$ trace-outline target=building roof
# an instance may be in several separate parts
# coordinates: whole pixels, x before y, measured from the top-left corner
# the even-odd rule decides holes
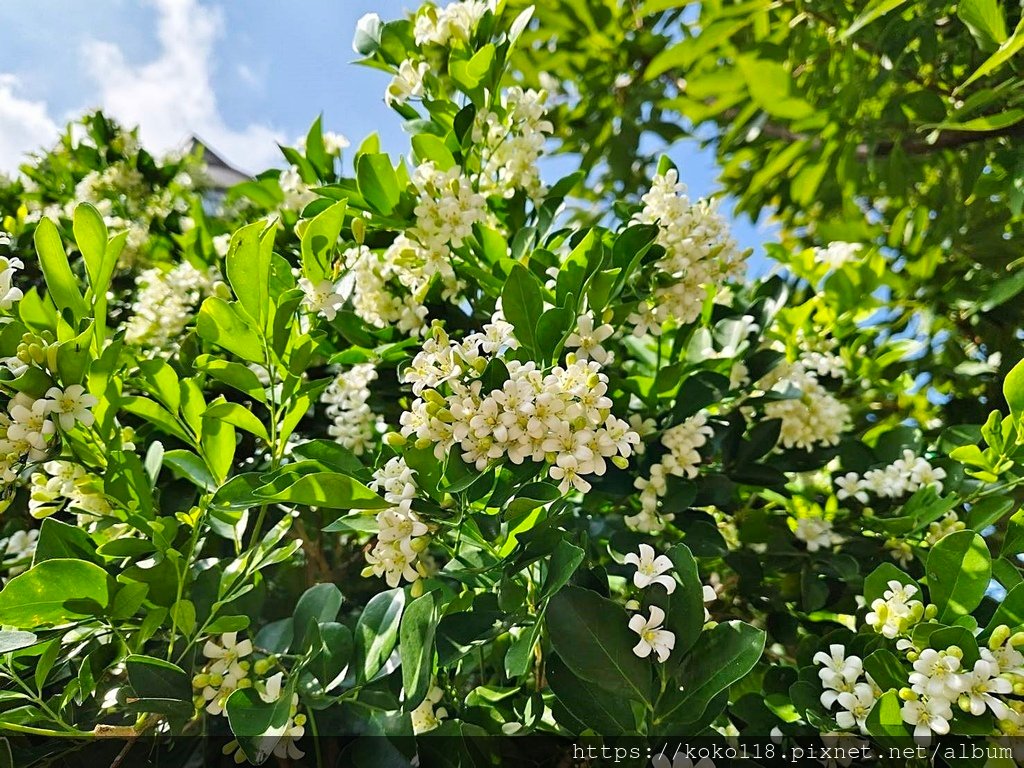
[[[186,152],[193,152],[200,149],[206,167],[207,175],[212,187],[224,190],[239,183],[250,180],[251,176],[228,163],[207,144],[196,136],[192,136],[186,143]]]

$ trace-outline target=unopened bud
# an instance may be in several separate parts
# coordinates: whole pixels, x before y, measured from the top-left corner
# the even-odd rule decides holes
[[[352,222],[351,227],[353,238],[358,245],[362,245],[365,239],[366,227],[365,223],[361,217],[355,217]]]
[[[398,432],[389,432],[384,435],[383,440],[388,446],[396,448],[401,447],[407,444],[407,438]]]
[[[904,687],[899,690],[899,698],[904,701],[915,701],[918,699],[918,695],[912,689],[908,687]]]
[[[1006,624],[1001,624],[994,629],[989,639],[988,643],[990,650],[995,650],[1004,645],[1011,635],[1010,629]]]
[[[422,579],[418,579],[413,582],[410,588],[410,593],[413,598],[417,598],[423,595],[425,590]]]
[[[924,612],[924,617],[927,621],[933,618],[937,615],[938,611],[937,605],[930,604],[925,607]]]

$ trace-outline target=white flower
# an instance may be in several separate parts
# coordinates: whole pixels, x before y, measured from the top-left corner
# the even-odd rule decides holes
[[[562,493],[567,493],[573,488],[583,493],[589,492],[593,486],[582,477],[584,473],[579,460],[574,455],[560,454],[557,459],[555,465],[550,468],[549,473],[551,478],[560,481],[559,488]]]
[[[332,156],[337,156],[346,148],[350,146],[350,142],[348,138],[341,134],[329,131],[322,133],[322,139],[326,153]]]
[[[18,530],[6,539],[0,541],[0,552],[5,560],[16,564],[7,566],[8,576],[13,577],[27,570],[34,555],[39,534],[39,529]]]
[[[387,87],[385,94],[385,101],[389,106],[406,103],[410,98],[422,96],[424,91],[423,79],[429,70],[429,65],[425,62],[415,63],[408,59],[401,62],[398,72]]]
[[[234,674],[240,677],[244,675],[245,669],[239,665],[240,660],[251,654],[253,650],[253,643],[249,639],[237,641],[237,632],[231,632],[220,635],[219,643],[212,640],[207,640],[203,648],[203,655],[212,661],[210,668],[213,672]]]
[[[651,605],[650,610],[650,618],[646,620],[639,614],[632,616],[629,621],[629,628],[640,636],[640,640],[633,649],[634,654],[642,658],[648,657],[652,652],[656,654],[660,663],[664,663],[668,658],[675,644],[675,636],[672,632],[661,628],[666,615],[660,607]]]
[[[903,705],[901,713],[904,721],[909,724],[915,726],[914,733],[915,738],[929,737],[932,732],[943,735],[949,732],[949,720],[953,718],[949,702],[943,699],[907,700]]]
[[[353,41],[353,48],[354,52],[365,56],[369,51],[358,48],[358,38],[360,33],[373,40],[379,41],[383,24],[379,15],[371,12],[363,15],[357,22],[356,26],[357,34]]]
[[[856,683],[863,671],[862,660],[856,656],[845,657],[845,646],[838,644],[831,644],[827,653],[820,651],[814,655],[813,662],[824,667],[818,671],[819,677],[825,687],[834,688],[842,681],[849,683]]]
[[[338,309],[344,302],[344,298],[337,293],[333,282],[325,278],[315,285],[308,278],[301,278],[298,283],[304,294],[302,305],[308,312],[324,316],[329,321],[334,319]]]
[[[709,585],[704,585],[702,588],[702,600],[705,604],[704,613],[704,622],[706,623],[712,618],[706,606],[706,604],[714,601],[718,598],[714,588]]]
[[[1004,720],[1009,719],[1009,706],[992,694],[999,694],[1008,695],[1013,693],[1013,685],[1005,678],[999,676],[999,667],[995,664],[980,658],[975,663],[973,670],[967,674],[961,675],[961,685],[963,692],[968,698],[970,713],[976,716],[982,715],[987,707],[992,711],[997,720]]]
[[[86,392],[84,387],[74,383],[62,391],[59,387],[51,387],[46,394],[48,407],[51,414],[56,414],[61,427],[66,430],[72,429],[77,421],[86,426],[94,424],[95,418],[89,409],[98,403],[98,399]]]
[[[856,473],[850,472],[834,480],[837,488],[836,496],[840,501],[850,498],[854,498],[863,504],[867,504],[869,500],[867,492],[861,487],[860,478]]]
[[[24,294],[20,288],[13,286],[14,274],[25,266],[19,258],[0,257],[0,310],[10,310],[14,303],[22,299]],[[0,245],[4,241],[0,240]]]
[[[843,432],[847,429],[850,421],[849,407],[837,399],[819,383],[814,372],[807,369],[802,362],[780,364],[757,384],[761,388],[784,392],[794,388],[801,393],[800,397],[772,401],[765,406],[765,414],[768,419],[781,419],[780,441],[785,448],[801,448],[811,451],[817,444],[837,445]]]
[[[587,360],[594,360],[602,365],[609,361],[609,354],[600,344],[613,335],[612,325],[606,324],[594,328],[594,318],[588,314],[578,316],[576,330],[568,336],[565,343],[565,347],[577,349],[577,354],[580,359]]]
[[[854,692],[844,692],[839,694],[837,701],[842,710],[836,713],[835,719],[837,724],[844,729],[860,728],[865,733],[865,722],[876,700],[875,694],[870,685],[862,684],[856,686]]]
[[[671,594],[675,591],[677,584],[673,577],[665,573],[673,569],[673,564],[670,558],[665,555],[656,556],[655,550],[649,544],[639,544],[639,553],[630,553],[625,556],[624,562],[634,565],[637,569],[633,576],[634,585],[642,590],[654,582],[665,587],[667,593]]]
[[[432,685],[425,698],[410,714],[414,733],[418,735],[432,730],[438,727],[441,721],[447,717],[447,710],[443,707],[437,707],[443,697],[443,690],[436,685]]]
[[[912,690],[919,694],[927,696],[932,699],[939,698],[950,700],[956,697],[962,689],[961,675],[957,674],[960,668],[960,659],[946,652],[929,648],[924,650],[913,664],[914,671],[909,677]]]
[[[797,520],[795,534],[796,538],[804,542],[809,552],[815,552],[822,548],[826,549],[840,542],[841,538],[833,532],[831,522],[821,517],[805,517]]]

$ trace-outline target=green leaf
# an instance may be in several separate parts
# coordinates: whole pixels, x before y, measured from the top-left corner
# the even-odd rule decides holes
[[[359,156],[357,163],[357,180],[360,193],[374,211],[386,215],[390,214],[398,203],[401,192],[397,175],[389,157],[384,154],[364,154]]]
[[[0,630],[0,654],[4,654],[8,653],[35,645],[38,641],[37,636],[31,632],[24,631]]]
[[[237,690],[228,698],[225,708],[231,730],[248,760],[258,766],[268,759],[279,742],[291,715],[291,690],[284,691],[276,701],[269,703],[264,702],[256,691],[251,688]]]
[[[707,632],[703,632],[685,660],[678,676],[682,689],[677,695],[673,690],[665,700],[665,708],[659,701],[658,709],[659,717],[679,721],[681,714],[686,713],[683,722],[692,722],[700,718],[713,698],[746,675],[754,666],[760,658],[764,648],[766,636],[765,632],[743,622],[733,621],[719,624]]]
[[[563,587],[569,580],[584,559],[585,553],[583,549],[563,540],[558,543],[548,562],[547,574],[540,595],[541,600],[547,598]]]
[[[59,310],[70,309],[77,320],[89,313],[78,286],[78,282],[71,269],[60,234],[55,224],[49,219],[44,217],[39,222],[35,231],[34,239],[39,261],[50,297]]]
[[[674,574],[681,584],[668,599],[668,623],[670,629],[676,634],[676,643],[673,652],[679,655],[686,653],[698,639],[704,626],[705,611],[703,589],[696,561],[690,549],[685,544],[678,544],[667,552],[674,565]]]
[[[957,93],[976,80],[993,72],[1015,56],[1024,46],[1024,17],[1019,22],[1012,35],[965,81],[957,89]]]
[[[525,267],[517,263],[512,268],[502,290],[502,308],[506,318],[513,325],[517,339],[530,350],[537,350],[536,324],[543,311],[543,301],[539,281]]]
[[[108,264],[105,258],[108,234],[104,220],[94,206],[88,203],[81,203],[74,209],[73,230],[76,242],[85,263],[87,273],[95,295],[105,294],[113,269],[113,264]]]
[[[39,563],[27,571],[9,580],[0,593],[0,616],[4,625],[19,628],[34,628],[44,625],[58,625],[95,616],[97,612],[106,608],[109,602],[107,575],[103,569],[92,563],[75,559],[53,559]]]
[[[990,50],[1005,42],[1007,38],[1007,31],[1002,10],[997,0],[960,0],[957,5],[957,15],[969,30],[981,49]]]
[[[392,653],[398,641],[399,628],[405,602],[405,591],[399,588],[376,594],[367,604],[357,622],[354,634],[357,669],[361,680],[370,681],[384,665]]]
[[[615,736],[636,731],[636,719],[628,699],[610,695],[599,687],[574,675],[560,657],[554,656],[547,659],[545,671],[548,684],[560,703],[582,726],[605,736]],[[559,725],[568,725],[559,719]]]
[[[1003,393],[1012,414],[1019,420],[1024,416],[1024,359],[1015,365],[1005,378],[1003,384]]]
[[[902,721],[902,706],[896,690],[890,690],[881,696],[875,703],[867,718],[865,726],[868,733],[886,743],[902,744],[906,742],[907,730]]]
[[[991,558],[985,540],[974,531],[964,530],[947,535],[931,548],[927,561],[927,569],[930,599],[939,609],[938,621],[948,623],[957,617],[967,615],[980,604],[991,579]]]
[[[248,367],[240,363],[218,359],[209,355],[202,355],[194,361],[196,368],[208,374],[217,380],[249,396],[262,403],[266,401],[266,391],[255,372]]]
[[[882,690],[887,690],[891,688],[903,688],[907,683],[908,672],[893,653],[887,649],[882,648],[873,652],[864,658],[863,666],[866,671]]]
[[[257,328],[265,328],[268,314],[270,290],[270,269],[276,227],[269,226],[261,220],[241,228],[233,234],[225,261],[228,281],[238,299],[238,304],[255,323]]]
[[[980,132],[1001,130],[1014,125],[1024,120],[1024,108],[1013,108],[999,113],[962,121],[946,121],[930,126],[940,130],[975,131]]]
[[[326,208],[309,221],[301,231],[300,239],[303,270],[305,276],[315,284],[329,276],[331,269],[331,253],[338,241],[344,222],[347,209],[347,200],[343,199]]]
[[[206,410],[204,416],[222,421],[244,430],[260,438],[269,444],[270,439],[265,426],[253,412],[237,403],[229,402],[211,404]]]
[[[129,655],[124,662],[129,682],[138,697],[144,699],[168,699],[191,704],[193,692],[190,679],[183,669],[170,662],[146,655]]]
[[[300,652],[304,652],[307,633],[311,624],[317,624],[335,621],[343,601],[343,594],[334,584],[324,583],[314,585],[305,591],[296,605],[293,615],[294,639],[294,647]]]
[[[844,40],[852,36],[861,29],[904,4],[907,0],[877,0],[870,4],[840,36],[840,40]]]
[[[299,477],[294,483],[276,491],[271,484],[255,490],[255,495],[264,500],[336,509],[381,509],[390,505],[386,501],[362,483],[349,476],[334,472],[315,472]]]
[[[429,161],[434,163],[438,170],[445,172],[456,165],[456,160],[442,138],[436,135],[423,133],[412,136],[411,143],[419,162]]]
[[[433,593],[428,593],[411,602],[406,609],[401,620],[399,634],[399,645],[402,668],[403,690],[405,694],[403,705],[406,712],[414,709],[422,702],[428,691],[433,670],[434,646],[434,637],[439,617],[438,607]]]
[[[550,599],[545,618],[553,647],[560,657],[575,675],[600,687],[610,694],[619,695],[639,701],[651,701],[651,665],[634,654],[632,649],[638,638],[628,627],[629,618],[622,607],[589,590],[568,585]]]
[[[454,82],[468,92],[476,90],[480,85],[482,81],[488,74],[495,57],[496,49],[494,43],[488,43],[481,48],[468,60],[461,60],[451,61],[449,65],[449,72]]]
[[[229,303],[217,297],[210,297],[204,301],[198,314],[196,326],[200,337],[220,346],[241,358],[250,362],[265,363],[264,346],[260,335],[242,315],[236,303]]]

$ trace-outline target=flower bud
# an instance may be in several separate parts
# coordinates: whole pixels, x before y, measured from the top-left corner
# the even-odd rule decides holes
[[[994,629],[989,639],[988,644],[990,650],[995,650],[1004,645],[1011,635],[1010,629],[1006,624],[1001,624]]]
[[[398,448],[407,444],[407,438],[398,432],[389,432],[384,435],[383,440],[390,447]]]
[[[210,675],[205,673],[200,673],[195,676],[192,683],[194,688],[204,688],[210,684]]]
[[[916,701],[918,698],[918,694],[911,689],[911,688],[906,687],[899,689],[899,698],[904,701]]]
[[[264,658],[256,661],[253,668],[255,673],[260,676],[263,676],[270,670],[274,663],[272,658]]]
[[[924,612],[924,618],[927,620],[933,619],[938,613],[938,608],[934,604],[930,604],[925,607]]]
[[[412,598],[417,598],[423,595],[425,590],[423,582],[421,579],[418,579],[412,583],[410,589],[410,594]]]
[[[361,217],[355,217],[352,222],[351,227],[354,240],[358,245],[362,245],[365,239],[366,227],[365,223]]]
[[[963,651],[957,646],[954,645],[947,648],[946,653],[948,655],[956,658],[959,660],[963,658]]]

